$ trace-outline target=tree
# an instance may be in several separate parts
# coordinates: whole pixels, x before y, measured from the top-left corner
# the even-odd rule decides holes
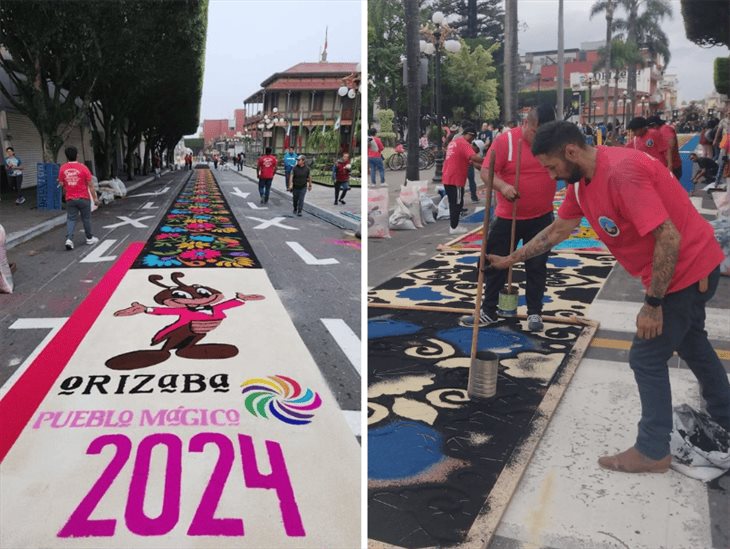
[[[404,102],[402,68],[400,59],[405,51],[405,20],[404,7],[401,0],[375,0],[368,3],[368,110],[371,120],[375,102],[382,108],[389,108],[397,110],[397,105]]]
[[[441,11],[446,14],[460,16],[449,25],[456,30],[462,38],[473,38],[482,37],[488,39],[492,43],[502,43],[504,36],[504,11],[502,7],[503,0],[436,0],[433,5],[433,11]]]
[[[611,65],[610,70],[614,71],[614,90],[618,90],[618,83],[621,71],[625,71],[630,65],[641,66],[645,60],[636,46],[617,38],[612,41],[610,50],[611,54]],[[607,66],[607,54],[608,48],[602,47],[598,51],[599,60],[594,69]],[[614,115],[617,111],[618,93],[614,93],[613,109]],[[624,113],[626,108],[624,104]]]
[[[407,180],[415,181],[419,180],[419,150],[418,143],[420,131],[421,84],[419,76],[420,62],[419,39],[419,0],[404,0],[406,28],[407,61],[408,79],[407,91],[408,103],[408,131]]]
[[[517,94],[518,90],[517,81],[517,70],[519,59],[517,54],[518,48],[517,26],[518,18],[517,0],[505,0],[504,48],[503,89],[503,102],[502,106],[503,118],[506,122],[512,121],[516,115],[517,105]]]
[[[689,40],[701,46],[723,46],[730,47],[730,3],[726,0],[705,0],[701,2],[694,0],[681,0],[681,11],[684,21],[686,35]]]
[[[498,47],[497,43],[486,49],[479,45],[472,49],[462,39],[462,47],[458,53],[450,54],[445,58],[443,84],[444,112],[450,112],[455,119],[457,108],[462,107],[467,118],[476,118],[484,120],[499,118],[499,105],[497,99],[497,71],[494,65],[493,54]]]
[[[597,0],[591,8],[590,16],[591,18],[599,13],[605,13],[606,22],[605,60],[604,67],[606,75],[604,90],[604,125],[608,120],[608,100],[610,83],[610,79],[609,75],[612,67],[611,56],[612,32],[613,16],[615,5],[615,0]],[[615,112],[615,100],[614,102],[614,114]],[[614,91],[614,100],[616,95]]]
[[[17,110],[29,118],[41,137],[44,162],[56,162],[59,150],[66,139],[86,115],[100,64],[100,52],[94,26],[100,14],[101,5],[96,2],[85,3],[63,0],[52,2],[42,0],[4,1],[0,5],[0,45],[8,52],[0,57],[0,66],[7,74],[12,84],[10,89],[0,82],[0,91]]]

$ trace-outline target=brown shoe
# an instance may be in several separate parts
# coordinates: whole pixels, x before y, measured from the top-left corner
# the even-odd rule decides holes
[[[614,471],[630,473],[665,473],[669,468],[672,460],[671,453],[659,460],[654,460],[643,455],[636,448],[632,447],[627,450],[612,456],[604,456],[598,459],[598,463],[602,468]]]

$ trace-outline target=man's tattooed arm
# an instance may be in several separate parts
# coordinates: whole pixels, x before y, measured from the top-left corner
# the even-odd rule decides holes
[[[651,285],[648,290],[649,295],[660,298],[664,296],[673,276],[678,258],[681,240],[681,236],[674,225],[671,220],[668,219],[652,231],[656,242],[653,256]]]

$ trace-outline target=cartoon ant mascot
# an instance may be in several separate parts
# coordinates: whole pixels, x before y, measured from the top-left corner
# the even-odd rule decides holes
[[[188,286],[179,281],[184,275],[180,272],[173,272],[170,279],[176,286],[167,286],[159,282],[163,276],[154,274],[147,277],[150,282],[163,288],[154,298],[155,302],[164,307],[148,307],[137,302],[133,302],[131,307],[114,312],[114,316],[131,316],[143,313],[154,315],[167,315],[178,316],[175,321],[160,330],[153,336],[151,344],[165,343],[160,350],[142,350],[125,353],[111,358],[105,363],[108,368],[115,370],[131,370],[149,367],[163,362],[169,358],[173,349],[178,357],[196,359],[224,359],[238,355],[237,346],[217,343],[200,344],[207,334],[219,326],[226,317],[225,310],[243,305],[247,301],[264,300],[265,296],[237,294],[235,298],[220,302],[224,297],[221,291],[205,286],[195,284]]]

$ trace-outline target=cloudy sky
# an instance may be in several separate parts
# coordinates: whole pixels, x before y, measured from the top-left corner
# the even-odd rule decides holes
[[[359,0],[323,0],[319,1],[285,0],[211,0],[209,6],[204,78],[201,109],[201,124],[203,119],[231,119],[234,109],[243,107],[242,100],[260,88],[260,83],[274,73],[284,71],[299,62],[318,62],[328,26],[328,62],[360,62],[361,5]]]
[[[670,0],[675,15],[672,20],[664,20],[662,27],[669,39],[672,56],[666,73],[677,75],[679,80],[679,100],[686,101],[702,98],[714,90],[713,77],[713,62],[716,57],[728,56],[728,47],[703,48],[687,40],[684,29],[679,0]],[[557,49],[557,24],[558,0],[518,0],[518,20],[527,24],[527,29],[519,34],[519,52]],[[564,40],[565,48],[579,48],[581,42],[605,39],[605,17],[600,14],[589,20],[590,9],[594,0],[564,0]],[[619,16],[623,17],[623,11]]]

